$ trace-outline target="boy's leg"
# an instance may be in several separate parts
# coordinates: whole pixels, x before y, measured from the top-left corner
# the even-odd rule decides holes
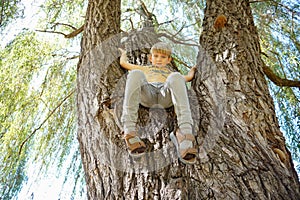
[[[193,121],[191,114],[190,106],[187,91],[185,80],[183,76],[179,73],[171,73],[167,79],[165,87],[169,90],[175,110],[177,117],[178,124],[179,128],[174,135],[172,132],[170,136],[177,149],[178,154],[179,158],[183,163],[190,164],[195,164],[196,160],[197,149],[195,148],[193,143],[195,140],[192,129]]]
[[[139,105],[141,101],[141,90],[142,86],[146,84],[146,78],[144,74],[141,70],[133,70],[128,73],[125,89],[125,92],[123,106],[123,111],[121,119],[122,123],[123,123],[124,133],[127,134],[131,133],[136,131],[136,125],[138,114]]]
[[[129,72],[127,79],[125,88],[125,92],[123,106],[123,111],[122,115],[121,120],[123,124],[124,132],[124,137],[129,153],[133,156],[139,157],[144,154],[146,147],[145,143],[141,140],[137,134],[136,129],[136,125],[138,114],[138,110],[141,99],[141,90],[142,86],[146,83],[146,78],[143,72],[139,70],[133,70]]]
[[[192,119],[189,101],[187,91],[186,83],[184,77],[179,73],[171,73],[167,79],[166,84],[166,88],[170,89],[172,101],[174,106],[177,117],[178,123],[179,129],[180,127],[181,132],[189,134],[193,133],[192,132],[193,119]]]

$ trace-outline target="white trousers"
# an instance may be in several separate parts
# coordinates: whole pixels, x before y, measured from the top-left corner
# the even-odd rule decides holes
[[[148,83],[145,74],[140,70],[131,70],[128,75],[125,88],[125,94],[123,106],[123,111],[121,120],[123,124],[125,134],[136,131],[136,121],[137,123],[139,104],[140,104],[146,107],[159,107],[168,108],[174,105],[175,112],[177,117],[178,125],[183,133],[192,133],[193,120],[191,116],[191,113],[187,91],[186,83],[184,77],[180,73],[176,72],[170,74],[167,79],[165,83]]]

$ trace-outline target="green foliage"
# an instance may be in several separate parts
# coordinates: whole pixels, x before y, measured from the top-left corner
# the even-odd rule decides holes
[[[76,0],[72,1],[66,0],[46,0],[41,6],[41,12],[44,14],[45,18],[41,18],[39,26],[44,29],[57,31],[64,32],[69,32],[74,31],[74,29],[78,28],[83,25],[84,21],[85,11],[87,1],[83,0]]]
[[[0,170],[1,183],[0,187],[1,195],[4,199],[8,199],[13,195],[20,190],[20,184],[26,177],[23,171],[27,160],[28,147],[31,142],[27,144],[19,155],[19,148],[36,122],[36,116],[32,114],[38,112],[38,102],[36,101],[39,97],[38,93],[30,89],[32,79],[34,75],[43,62],[50,50],[48,46],[44,44],[43,48],[39,49],[42,45],[35,37],[35,33],[20,33],[4,50],[0,52],[1,62],[0,82],[2,83],[0,87],[1,94],[0,103],[0,154],[1,172]]]
[[[1,31],[11,22],[15,19],[23,16],[24,7],[23,6],[20,2],[22,2],[19,0],[3,0],[5,1],[0,1],[0,31]]]
[[[5,84],[1,84],[0,135],[1,180],[0,186],[1,198],[5,199],[9,199],[17,194],[22,186],[22,182],[26,179],[27,161],[41,163],[40,170],[46,172],[48,168],[54,160],[58,160],[57,165],[61,167],[70,153],[71,148],[78,148],[76,141],[75,93],[76,67],[78,60],[66,59],[69,53],[54,41],[53,45],[49,42],[38,39],[36,33],[26,32],[18,35],[0,54],[1,60],[1,70],[0,81]],[[76,174],[82,181],[83,177],[77,174],[83,174],[80,167],[80,162],[69,163],[73,166],[75,164],[79,170],[70,170],[70,173]]]
[[[74,179],[74,190],[71,196],[83,195],[84,175],[81,165],[76,136],[75,92],[76,78],[76,69],[80,47],[78,38],[62,41],[59,34],[52,34],[51,39],[40,34],[24,32],[19,35],[2,50],[0,55],[1,75],[1,84],[0,133],[0,159],[1,164],[0,199],[10,199],[18,193],[27,179],[26,175],[31,162],[40,167],[37,174],[45,176],[49,168],[54,167],[59,171],[69,168],[64,176]],[[69,33],[83,25],[86,1],[45,1],[38,15],[40,21],[39,26],[41,30]],[[71,156],[72,162],[65,161]]]
[[[182,38],[182,42],[186,36],[187,36],[195,41],[199,41],[199,36],[202,30],[202,21],[204,17],[204,13],[203,11],[205,7],[205,1],[193,0],[178,1],[178,0],[173,1],[168,1],[171,15],[168,15],[168,17],[171,17],[170,20],[174,20],[171,24],[176,34],[178,31],[179,28],[180,30],[183,26],[185,30],[182,31],[178,34],[185,34],[185,37]]]
[[[205,6],[203,1],[196,1],[192,0],[190,1],[168,1],[168,5],[166,7],[169,11],[162,10],[166,13],[160,13],[165,15],[166,19],[165,21],[170,23],[163,23],[159,28],[158,32],[163,32],[169,36],[166,41],[172,44],[174,52],[174,59],[180,71],[185,74],[189,71],[189,67],[195,66],[197,59],[199,40],[199,38],[202,31],[202,20],[204,16],[204,12],[203,11]]]

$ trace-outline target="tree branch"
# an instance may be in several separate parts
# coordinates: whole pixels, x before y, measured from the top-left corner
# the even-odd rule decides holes
[[[56,27],[57,26],[61,25],[62,26],[66,26],[72,28],[74,30],[78,29],[77,28],[69,24],[63,23],[56,23],[50,28],[52,29]]]
[[[24,140],[21,144],[19,151],[19,156],[21,155],[22,149],[26,142],[40,129],[56,111],[70,96],[74,94],[75,90],[73,90],[56,106],[58,107],[55,107],[39,126]]]
[[[65,38],[66,36],[66,34],[62,32],[55,31],[43,30],[35,30],[39,32],[52,33],[64,35]]]
[[[153,22],[153,18],[152,20],[153,14],[150,12],[149,12],[145,4],[142,0],[139,0],[140,6],[139,10],[141,11],[137,13],[141,14],[140,15],[146,19],[151,20],[151,22]]]
[[[157,25],[160,26],[165,24],[169,24],[175,21],[175,19],[178,19],[176,18],[174,19],[160,23]]]
[[[271,2],[272,5],[276,6],[280,6],[284,8],[290,12],[299,16],[300,16],[300,13],[295,11],[289,7],[281,3],[279,3],[273,0],[253,0],[248,2],[251,4],[252,3],[270,2]]]
[[[279,63],[279,65],[282,71],[284,78],[286,78],[286,75],[284,71],[284,67],[281,60],[280,55],[280,54],[274,51],[270,50],[269,51],[275,55],[276,55],[277,59]],[[263,54],[267,57],[269,56],[267,54]]]
[[[174,35],[170,35],[166,33],[158,33],[159,38],[160,37],[164,37],[168,39],[177,44],[181,44],[189,46],[194,46],[199,47],[199,46],[198,44],[194,44],[185,42],[182,42],[182,40],[176,39],[172,36]],[[188,40],[183,40],[186,41],[194,41],[191,39],[186,39]]]
[[[266,65],[264,63],[263,68],[263,70],[265,74],[275,85],[279,86],[296,87],[300,88],[300,81],[297,81],[285,79],[278,76]]]
[[[300,13],[295,11],[289,7],[281,3],[279,3],[273,0],[268,0],[270,1],[277,6],[279,5],[280,6],[284,8],[290,12],[299,16],[300,16]]]
[[[76,36],[81,33],[84,29],[84,25],[83,25],[78,29],[77,29],[65,36],[67,38],[72,38]]]
[[[68,34],[66,34],[62,32],[57,31],[41,30],[35,30],[41,32],[52,33],[64,35],[65,38],[72,38],[76,36],[81,33],[84,29],[84,25],[83,24],[80,28],[76,29],[72,32]]]
[[[172,59],[179,63],[180,64],[184,65],[185,67],[191,69],[191,65],[190,67],[188,64],[181,60],[177,58],[172,56]]]
[[[252,3],[258,3],[266,1],[267,0],[252,0],[254,1],[249,1],[250,5]]]

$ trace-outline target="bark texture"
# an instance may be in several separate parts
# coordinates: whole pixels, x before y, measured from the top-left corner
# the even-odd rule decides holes
[[[203,32],[200,38],[201,49],[198,58],[200,75],[193,85],[201,105],[205,104],[208,106],[200,106],[200,113],[206,117],[201,118],[200,135],[204,138],[211,138],[204,141],[203,146],[208,157],[206,164],[202,158],[204,165],[211,165],[211,171],[205,175],[205,183],[213,183],[211,188],[214,192],[214,197],[218,199],[299,199],[299,182],[288,150],[285,145],[285,139],[280,131],[273,104],[263,72],[263,62],[260,56],[260,48],[258,35],[254,24],[249,1],[227,0],[212,1],[208,0],[206,4]],[[216,28],[216,20],[219,16],[226,16],[226,23]]]
[[[142,159],[132,159],[127,153],[121,132],[121,125],[119,120],[126,77],[126,73],[118,66],[119,53],[117,49],[124,41],[124,35],[120,35],[120,0],[95,0],[88,3],[87,18],[82,41],[82,51],[78,69],[78,93],[77,97],[78,109],[78,137],[85,174],[89,199],[237,199],[300,199],[299,182],[277,121],[272,100],[269,94],[267,84],[263,75],[258,36],[253,21],[249,1],[233,0],[207,0],[204,23],[198,58],[198,72],[190,90],[191,104],[195,126],[195,132],[199,147],[199,160],[195,165],[187,166],[178,162],[174,147],[169,138],[169,134],[176,125],[174,110],[152,109],[141,108],[139,122],[140,133],[147,145],[147,153]],[[135,41],[129,48],[147,50],[157,38],[148,36],[154,34],[152,28],[138,31],[134,35],[143,39],[134,39],[132,35],[127,35],[127,41]],[[214,27],[215,21],[219,14],[226,16],[226,22],[220,27]],[[130,57],[131,62],[144,62],[143,57],[135,56],[133,52]]]

